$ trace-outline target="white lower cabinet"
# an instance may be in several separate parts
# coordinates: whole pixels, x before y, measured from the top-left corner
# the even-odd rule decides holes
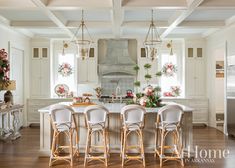
[[[204,98],[199,98],[181,99],[176,99],[178,98],[172,99],[166,99],[168,98],[162,100],[165,102],[173,102],[182,104],[190,107],[194,109],[193,112],[193,123],[196,124],[204,124],[208,125],[208,117],[209,115],[208,110],[209,106],[208,103],[208,99]]]
[[[72,101],[72,99],[28,99],[27,102],[27,125],[33,124],[37,124],[40,123],[40,112],[39,114],[38,109],[60,102],[65,102]]]

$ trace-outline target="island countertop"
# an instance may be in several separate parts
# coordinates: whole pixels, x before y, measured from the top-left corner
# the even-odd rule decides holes
[[[120,113],[122,108],[127,104],[124,103],[96,103],[102,105],[108,109],[110,113]],[[62,104],[67,105],[72,107],[75,113],[83,113],[85,108],[86,108],[86,106],[82,106],[78,107],[72,106],[72,102],[62,102],[58,104]],[[164,103],[163,101],[163,104],[176,104],[182,107],[183,111],[186,112],[192,112],[193,110],[193,109],[187,106],[186,106],[179,104],[171,102],[172,103]],[[156,107],[158,108],[145,108],[147,113],[157,113],[158,111],[161,107]],[[50,109],[53,105],[51,105],[46,107],[45,107],[38,110],[41,113],[49,113]]]

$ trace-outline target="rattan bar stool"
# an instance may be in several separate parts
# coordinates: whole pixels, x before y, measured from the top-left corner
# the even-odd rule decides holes
[[[180,106],[176,105],[165,105],[167,106],[160,108],[158,114],[156,124],[156,131],[155,140],[156,144],[155,149],[156,154],[159,156],[160,160],[160,167],[162,167],[164,161],[173,160],[180,161],[182,166],[184,166],[183,153],[182,144],[181,139],[182,141],[181,134],[181,129],[183,113],[183,109]],[[167,145],[166,144],[166,137],[168,136],[173,136],[173,144]]]
[[[72,108],[68,106],[58,104],[53,106],[50,110],[50,114],[51,124],[54,132],[53,135],[51,149],[51,153],[50,157],[49,166],[53,166],[52,165],[55,161],[62,160],[66,161],[70,163],[70,166],[73,166],[73,158],[75,154],[79,155],[79,148],[78,144],[79,140],[78,135],[78,129],[74,116],[74,112]],[[65,146],[59,144],[59,136],[60,134],[64,134],[66,138],[67,137],[69,141],[69,145],[67,146],[63,145]],[[61,155],[61,152],[65,150],[65,149],[69,149],[69,155]],[[76,134],[75,137],[75,147],[73,144],[73,136],[74,132]]]
[[[87,136],[86,148],[85,153],[84,166],[86,167],[88,162],[92,161],[93,160],[99,160],[105,163],[105,166],[108,166],[109,148],[109,137],[108,133],[109,121],[108,117],[109,111],[104,107],[100,105],[92,105],[87,107],[86,107],[84,111],[87,129],[88,129]],[[94,146],[96,145],[91,146],[91,139],[92,135],[96,135],[96,131],[99,134],[101,134],[103,139],[103,146]],[[98,156],[94,155],[93,150],[98,148],[103,149],[104,153],[103,154]]]
[[[121,153],[122,161],[122,165],[123,167],[125,163],[132,160],[135,160],[143,162],[143,166],[145,166],[145,159],[143,141],[143,133],[142,131],[144,127],[144,119],[146,111],[145,110],[142,106],[136,105],[128,105],[124,107],[123,107],[121,111],[122,126],[121,137],[121,146],[122,150]],[[128,137],[130,134],[131,133],[135,133],[137,134],[139,143],[136,145],[132,146],[128,146],[127,141]],[[138,149],[140,154],[136,156],[137,155],[134,156],[128,155],[127,151],[130,149]]]

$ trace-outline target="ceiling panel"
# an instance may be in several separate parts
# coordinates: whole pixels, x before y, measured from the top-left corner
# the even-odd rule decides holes
[[[9,20],[14,21],[48,21],[50,20],[45,14],[38,10],[22,10],[24,11],[20,10],[0,10],[0,15],[1,15]]]
[[[33,0],[0,0],[0,7],[9,7],[13,8],[18,7],[28,8],[31,7],[35,7],[35,4],[31,1]]]
[[[108,7],[112,7],[112,0],[49,0],[48,6],[51,7],[80,7],[80,8],[89,7],[95,8],[96,7],[98,8],[103,7],[101,8]]]
[[[111,12],[108,10],[85,10],[84,13],[84,20],[87,21],[110,21],[111,19]],[[80,10],[74,10],[70,11],[59,11],[58,13],[64,16],[64,18],[68,21],[80,21],[81,19],[82,11]]]
[[[125,13],[124,20],[127,21],[146,21],[151,20],[151,10],[129,10],[125,11]],[[175,12],[175,10],[155,10],[154,13],[154,19],[157,20],[162,20],[164,21],[169,19]]]
[[[210,29],[203,28],[205,29],[201,28],[178,28],[174,29],[171,33],[174,34],[201,34],[206,32]]]
[[[134,34],[137,35],[141,35],[146,36],[148,31],[148,28],[133,28],[135,29],[131,28],[123,28],[123,34],[125,35],[129,35],[130,33],[130,35]],[[160,34],[166,29],[162,28],[158,28],[159,35]]]
[[[112,34],[112,29],[110,28],[88,28],[89,34],[92,36],[90,37],[96,36],[102,34]],[[78,29],[76,29],[72,28],[74,29],[69,29],[75,34],[77,30]],[[86,30],[84,33],[85,33],[85,37],[89,36],[88,35]],[[81,34],[81,31],[79,31],[79,34]]]
[[[56,28],[39,28],[41,29],[37,28],[32,28],[30,29],[26,29],[28,30],[35,34],[43,34],[47,35],[60,34],[66,34],[68,33],[63,30],[64,29]]]
[[[196,21],[205,20],[225,20],[235,15],[235,10],[196,10],[187,18],[185,19],[188,20],[192,20]]]

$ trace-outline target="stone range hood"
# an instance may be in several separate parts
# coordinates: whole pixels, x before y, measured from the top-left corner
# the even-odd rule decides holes
[[[105,77],[110,76],[118,76],[119,74],[122,76],[126,74],[128,76],[132,75],[133,77],[135,74],[135,72],[133,68],[136,63],[130,58],[128,50],[128,40],[113,40],[109,39],[111,40],[107,40],[107,50],[105,60],[99,64],[99,75]]]

